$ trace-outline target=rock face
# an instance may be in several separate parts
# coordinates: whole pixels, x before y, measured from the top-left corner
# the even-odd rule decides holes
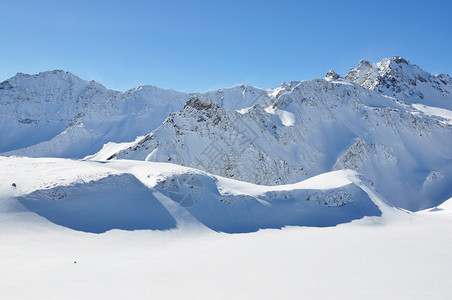
[[[325,78],[325,79],[330,80],[336,80],[340,78],[340,77],[335,71],[331,70],[329,70],[326,75]]]
[[[378,192],[397,205],[412,210],[435,206],[452,196],[452,128],[451,105],[452,79],[447,75],[431,75],[399,56],[373,64],[363,60],[343,78],[331,70],[324,79],[283,83],[277,88],[265,90],[244,85],[203,93],[188,94],[149,86],[139,87],[122,93],[108,90],[94,82],[86,82],[75,76],[61,71],[47,72],[32,76],[20,74],[0,84],[0,121],[4,127],[1,151],[10,151],[5,154],[37,156],[83,157],[98,151],[107,142],[129,142],[122,144],[109,143],[92,158],[98,159],[130,159],[173,163],[192,167],[222,176],[265,185],[293,183],[312,176],[337,169],[354,169],[369,178]]]

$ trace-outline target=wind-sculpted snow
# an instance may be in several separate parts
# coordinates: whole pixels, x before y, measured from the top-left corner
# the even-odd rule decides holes
[[[161,203],[153,196],[152,192],[131,174],[123,174],[121,175],[112,175],[93,182],[78,182],[69,186],[57,186],[51,189],[39,190],[18,199],[25,207],[54,223],[73,229],[86,232],[101,233],[112,229],[133,230],[143,229],[162,230],[168,230],[176,227],[176,221]]]
[[[366,191],[362,188],[368,185],[352,171],[337,171],[291,185],[271,186],[262,186],[211,175],[192,169],[171,164],[134,161],[114,161],[106,163],[86,161],[75,161],[64,159],[37,159],[9,157],[0,159],[0,167],[12,176],[1,175],[0,199],[15,198],[28,210],[54,223],[76,230],[95,233],[101,233],[112,229],[135,230],[142,229],[165,230],[176,228],[195,227],[230,233],[251,232],[266,228],[281,228],[287,226],[314,226],[319,227],[332,226],[369,216],[381,216],[383,211],[394,210],[373,192]],[[26,176],[32,169],[36,177],[30,178]],[[9,211],[17,211],[17,207]]]
[[[199,196],[194,196],[195,200],[185,200],[189,205],[179,202],[180,197],[175,191],[182,191],[179,178],[187,176],[186,174],[167,177],[158,182],[156,188],[169,197],[186,208],[189,213],[199,222],[213,230],[231,233],[250,232],[265,228],[281,228],[289,225],[296,226],[314,226],[318,227],[333,226],[367,216],[380,216],[381,212],[378,207],[361,188],[352,183],[336,188],[321,190],[294,187],[285,191],[284,186],[266,187],[260,187],[262,193],[253,195],[249,192],[235,193],[220,192],[217,183],[217,179],[200,174],[192,175],[202,185],[202,192],[197,191]],[[199,191],[200,186],[195,186],[191,183],[188,187]],[[190,195],[185,192],[183,196]],[[174,185],[177,181],[176,190]]]

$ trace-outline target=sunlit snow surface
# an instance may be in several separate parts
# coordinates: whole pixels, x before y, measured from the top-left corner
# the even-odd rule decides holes
[[[343,79],[331,70],[324,79],[284,83],[273,89],[261,89],[243,85],[202,93],[189,94],[150,86],[139,86],[123,93],[105,89],[100,83],[85,81],[69,73],[57,70],[34,75],[18,74],[0,84],[0,153],[0,175],[0,299],[237,299],[450,299],[452,266],[452,114],[452,78],[446,74],[432,75],[398,56],[373,64],[363,61]],[[212,155],[212,147],[222,151]]]
[[[390,206],[356,172],[347,170],[328,173],[291,185],[269,187],[240,182],[203,173],[196,170],[169,164],[132,161],[98,162],[48,158],[41,159],[0,157],[0,292],[5,299],[28,298],[63,299],[97,298],[101,299],[198,298],[208,299],[253,298],[315,298],[418,299],[423,298],[448,299],[451,293],[450,274],[452,267],[452,215],[450,200],[437,208],[411,214]],[[267,229],[245,234],[226,234],[201,217],[207,214],[225,214],[236,212],[226,207],[243,206],[250,217],[258,212],[260,207],[291,205],[288,209],[298,209],[290,199],[283,199],[287,192],[311,195],[318,193],[340,193],[342,189],[359,196],[355,201],[341,206],[355,220],[330,227],[291,226],[280,229]],[[184,207],[169,198],[164,181],[184,174],[196,174],[202,183],[202,195],[191,207]],[[331,218],[322,211],[336,208],[333,201],[324,206],[320,203],[304,206],[306,199],[297,203],[320,217]],[[51,219],[56,209],[67,214],[64,220]],[[347,207],[356,203],[362,209],[353,215]],[[282,214],[273,220],[287,220],[290,215]],[[126,231],[111,228],[132,229],[168,229]],[[284,224],[264,223],[271,227],[279,227]],[[101,235],[87,232],[101,232],[111,229]],[[159,218],[155,218],[154,212],[159,212]],[[234,203],[241,199],[246,203]]]
[[[288,225],[307,226],[333,226],[367,216],[380,216],[388,206],[360,180],[358,175],[355,171],[344,170],[323,174],[300,183],[277,186],[262,186],[207,174],[197,170],[165,163],[130,161],[95,162],[48,158],[40,158],[0,157],[0,164],[3,171],[0,186],[5,198],[15,197],[13,202],[47,219],[56,224],[80,231],[100,233],[113,229],[136,230],[143,229],[166,230],[188,226],[206,227],[215,231],[233,233],[251,232],[267,228],[281,228]]]
[[[443,122],[447,124],[452,125],[452,111],[447,109],[440,108],[428,106],[421,104],[412,104],[413,107],[418,110],[428,115],[440,117],[444,119]]]

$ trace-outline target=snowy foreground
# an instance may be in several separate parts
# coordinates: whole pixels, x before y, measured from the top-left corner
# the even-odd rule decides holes
[[[268,187],[245,183],[170,164],[133,161],[99,162],[49,158],[0,157],[0,290],[2,299],[147,299],[151,297],[168,298],[258,298],[311,299],[315,298],[370,299],[449,299],[452,292],[450,277],[452,270],[452,199],[435,208],[413,213],[391,207],[357,172],[344,170],[323,174],[295,184]],[[292,210],[303,217],[314,214],[318,223],[312,224],[289,215]],[[247,211],[236,220],[239,224],[225,222],[227,215],[237,211]],[[182,197],[185,187],[201,189],[190,198]],[[180,183],[176,194],[168,183],[172,178]],[[191,184],[181,183],[188,174],[195,177]],[[208,217],[213,214],[221,220],[221,226]],[[321,195],[326,202],[316,202],[316,195]],[[152,213],[159,209],[158,223]],[[336,209],[335,219],[328,212]],[[135,194],[129,194],[128,185]]]
[[[452,77],[446,74],[432,74],[398,56],[372,63],[362,60],[343,77],[331,70],[321,79],[283,83],[276,88],[265,89],[242,85],[200,93],[184,93],[146,85],[123,92],[109,90],[97,82],[84,80],[70,73],[58,70],[29,75],[20,73],[0,83],[0,299],[264,299],[452,299]]]

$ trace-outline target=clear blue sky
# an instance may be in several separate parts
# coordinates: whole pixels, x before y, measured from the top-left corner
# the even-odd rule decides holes
[[[18,73],[33,73],[54,69],[63,69],[88,80],[95,80],[112,89],[125,90],[141,84],[148,84],[184,91],[201,91],[243,83],[264,87],[275,87],[284,81],[320,78],[331,68],[343,76],[363,58],[373,62],[396,55],[402,56],[432,73],[452,73],[452,0],[409,1],[331,1],[327,0],[307,1],[213,1],[112,1],[28,1],[12,0],[0,2],[0,82]]]

